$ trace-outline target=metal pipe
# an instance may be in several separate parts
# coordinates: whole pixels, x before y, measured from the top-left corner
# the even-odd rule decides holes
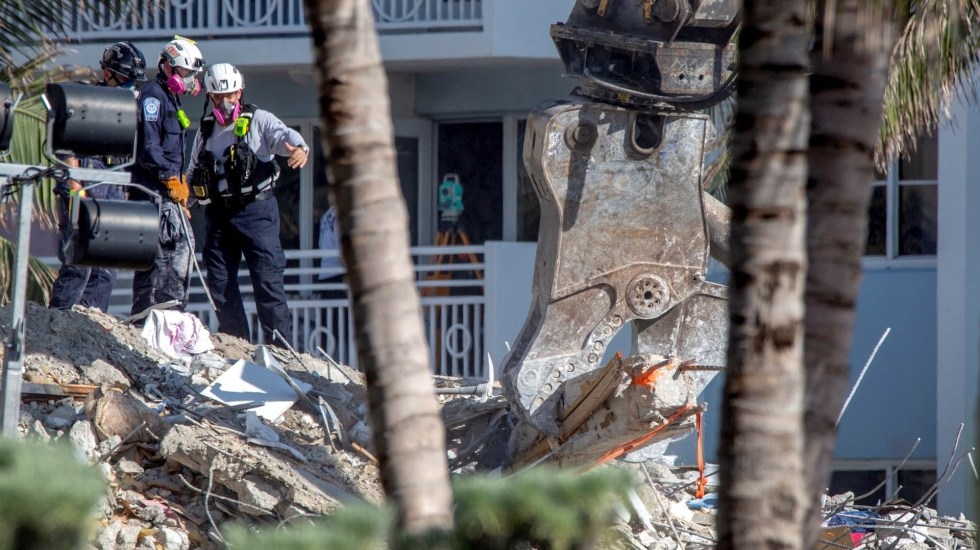
[[[33,202],[33,181],[28,180],[22,183],[21,190],[17,243],[11,296],[12,301],[11,333],[5,349],[1,394],[0,415],[0,436],[16,439],[18,433],[25,336],[26,329],[25,310]]]

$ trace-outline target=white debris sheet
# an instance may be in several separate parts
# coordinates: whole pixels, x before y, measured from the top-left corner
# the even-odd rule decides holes
[[[263,404],[253,409],[258,416],[275,423],[298,399],[298,395],[281,376],[265,367],[245,360],[239,360],[230,367],[201,392],[201,395],[231,406],[263,401]],[[293,382],[305,393],[313,388],[310,384],[300,381]]]
[[[190,360],[195,355],[213,350],[214,346],[211,340],[209,331],[197,317],[189,313],[171,310],[152,310],[148,315],[142,331],[141,336],[149,345],[179,359]]]

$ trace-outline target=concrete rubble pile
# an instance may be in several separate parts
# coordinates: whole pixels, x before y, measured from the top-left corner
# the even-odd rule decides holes
[[[298,384],[309,384],[308,399],[296,401],[273,423],[199,394],[240,360],[253,361],[257,347],[237,338],[218,334],[210,336],[216,349],[184,363],[146,344],[138,329],[96,310],[57,311],[28,304],[20,428],[23,438],[69,441],[84,458],[98,466],[110,484],[95,547],[105,550],[157,549],[172,550],[224,548],[218,528],[230,521],[283,524],[313,515],[329,514],[341,504],[361,500],[379,504],[384,500],[375,459],[371,454],[363,376],[346,366],[331,364],[304,354],[296,356],[281,349],[265,348]],[[0,312],[0,331],[5,339],[9,336],[9,313]],[[329,411],[327,423],[320,414],[320,402]]]
[[[97,466],[109,483],[93,548],[104,550],[180,550],[225,548],[219,529],[230,521],[278,527],[328,514],[343,504],[359,501],[380,504],[383,500],[376,459],[372,456],[364,375],[348,367],[219,334],[210,335],[216,349],[187,361],[177,360],[147,343],[138,329],[96,310],[57,311],[28,304],[24,383],[20,423],[22,438],[68,441],[84,459]],[[666,549],[714,548],[714,495],[695,499],[694,490],[700,474],[692,469],[668,467],[655,459],[617,465],[634,471],[638,483],[622,513],[623,548]],[[436,377],[436,388],[446,426],[449,465],[454,475],[504,472],[516,422],[496,383]],[[827,523],[825,548],[971,548],[976,526],[962,519],[943,518],[927,508],[893,507],[875,512],[874,523]],[[252,402],[240,405],[209,399],[234,383],[275,369],[246,370],[262,360],[283,367],[291,383],[306,392],[264,418]],[[846,517],[853,508],[844,497],[828,502],[828,517]],[[0,307],[0,337],[9,338],[9,314]]]
[[[637,484],[635,495],[631,495],[631,510],[623,515],[623,523],[618,527],[624,538],[623,548],[634,550],[694,550],[715,548],[717,540],[715,528],[717,517],[717,488],[711,475],[706,496],[696,499],[694,492],[699,475],[695,469],[669,468],[650,461],[644,464],[623,464],[638,471],[637,477],[648,482]],[[940,516],[935,510],[924,505],[912,506],[902,500],[874,507],[854,505],[855,494],[847,493],[828,499],[823,509],[824,521],[814,550],[856,549],[951,550],[976,549],[976,524],[961,515],[957,518]]]
[[[621,512],[617,529],[622,539],[620,550],[690,550],[716,548],[717,490],[717,465],[705,465],[706,495],[700,498],[696,497],[696,489],[702,474],[694,467],[673,465],[672,456],[645,458],[642,452],[636,457],[614,463],[614,467],[624,468],[633,473],[637,482]],[[862,497],[846,493],[827,499],[823,509],[824,520],[818,543],[813,550],[855,549],[960,550],[977,548],[977,525],[963,517],[943,517],[925,504],[912,505],[900,500],[871,507],[854,504]],[[515,421],[496,384],[492,397],[482,382],[447,379],[437,381],[437,392],[443,402],[443,415],[446,426],[450,468],[456,476],[475,472],[498,472],[506,466],[508,443],[514,436]]]

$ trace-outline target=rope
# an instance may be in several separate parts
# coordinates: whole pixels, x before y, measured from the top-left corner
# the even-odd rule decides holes
[[[49,167],[45,168],[31,167],[24,171],[24,173],[18,176],[10,176],[10,184],[2,186],[2,192],[0,192],[0,203],[8,198],[13,196],[23,185],[39,181],[45,178],[53,178],[57,180],[63,180],[69,178],[69,173],[67,169],[60,167]]]
[[[705,474],[705,466],[703,448],[703,408],[688,405],[684,405],[668,418],[664,423],[647,433],[635,439],[614,448],[600,456],[590,468],[596,467],[642,446],[659,433],[682,417],[686,416],[691,409],[695,409],[695,419],[697,434],[697,457],[699,476],[696,486],[696,498],[704,498],[707,481]],[[654,387],[657,379],[664,371],[664,364],[660,364],[632,377],[632,384],[640,386]],[[700,367],[707,370],[715,367]],[[688,365],[688,367],[699,367],[694,365]]]
[[[705,494],[705,488],[707,484],[707,480],[704,473],[705,469],[705,465],[703,453],[703,427],[702,418],[703,412],[699,409],[696,414],[697,446],[697,459],[699,475],[696,488],[696,498],[703,498]]]

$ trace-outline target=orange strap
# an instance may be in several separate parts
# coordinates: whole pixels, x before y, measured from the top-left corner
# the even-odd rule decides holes
[[[699,476],[696,489],[696,498],[703,498],[705,494],[705,488],[707,484],[707,480],[704,474],[705,466],[703,455],[703,436],[702,411],[698,410],[696,414],[697,444],[697,457]]]
[[[654,366],[646,371],[632,377],[632,382],[634,385],[643,386],[654,387],[657,379],[662,374],[663,370],[660,366]]]
[[[676,421],[693,407],[689,405],[684,405],[661,425],[646,434],[612,449],[601,456],[597,460],[591,467],[595,467],[614,459],[643,445],[664,429]]]

